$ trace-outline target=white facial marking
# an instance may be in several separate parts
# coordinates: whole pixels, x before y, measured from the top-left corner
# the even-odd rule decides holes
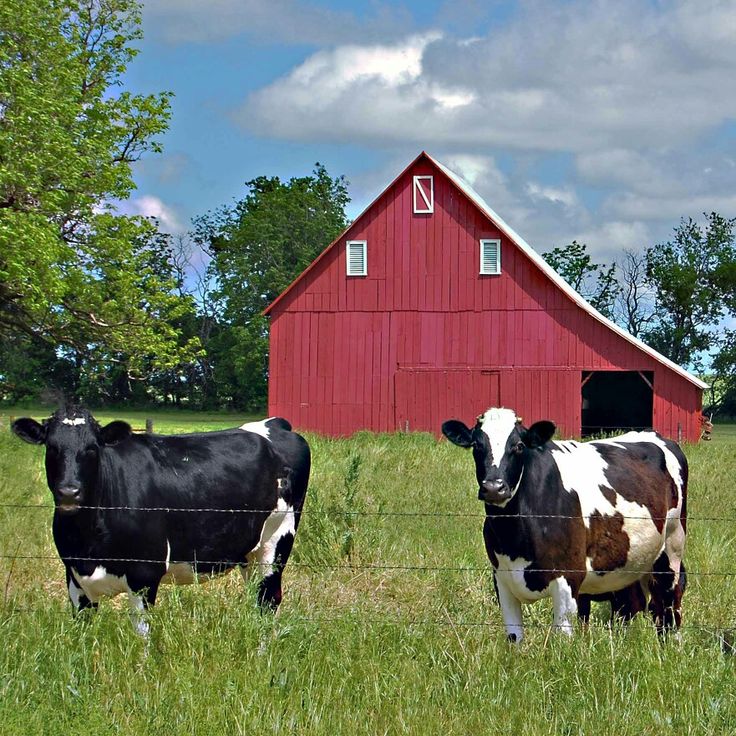
[[[64,418],[61,423],[72,426],[85,425],[87,421],[83,418]]]
[[[252,432],[260,435],[270,440],[269,430],[266,426],[266,422],[270,421],[271,417],[260,421],[246,423],[240,426],[241,430]]]
[[[276,553],[276,548],[279,541],[288,534],[295,535],[295,516],[293,507],[286,503],[283,499],[279,499],[275,510],[268,515],[263,527],[259,542],[247,556],[249,563],[258,565],[262,574],[266,575],[272,571]]]
[[[505,451],[507,441],[516,424],[516,415],[514,411],[502,408],[491,408],[480,418],[481,430],[488,436],[491,448],[492,456],[492,466],[498,467]]]

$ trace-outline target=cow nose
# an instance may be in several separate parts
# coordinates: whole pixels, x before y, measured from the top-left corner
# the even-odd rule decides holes
[[[82,489],[78,486],[67,486],[59,489],[59,493],[62,499],[69,500],[73,500],[78,498]]]
[[[499,492],[505,487],[505,482],[501,479],[496,479],[494,480],[484,480],[482,484],[483,489],[488,492]]]

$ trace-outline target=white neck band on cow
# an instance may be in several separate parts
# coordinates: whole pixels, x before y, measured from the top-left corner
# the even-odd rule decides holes
[[[516,414],[513,410],[501,408],[493,408],[486,411],[484,415],[480,418],[481,430],[488,436],[490,444],[492,456],[492,465],[498,468],[505,451],[507,441],[516,424]]]

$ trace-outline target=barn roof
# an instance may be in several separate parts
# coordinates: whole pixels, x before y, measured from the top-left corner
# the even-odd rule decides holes
[[[348,231],[371,210],[375,203],[409,170],[420,160],[424,158],[431,162],[441,172],[490,220],[564,293],[575,303],[594,318],[645,353],[695,385],[702,389],[708,388],[707,384],[632,335],[599,312],[564,280],[525,240],[498,215],[472,187],[458,175],[435,158],[423,151],[420,155],[409,164],[348,227],[318,256],[302,274],[264,310],[264,314],[269,315],[282,300],[343,238]]]

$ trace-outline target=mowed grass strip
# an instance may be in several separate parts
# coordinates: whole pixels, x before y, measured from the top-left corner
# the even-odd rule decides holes
[[[594,612],[595,624],[569,641],[550,633],[551,609],[546,601],[524,608],[529,638],[518,648],[506,644],[482,542],[482,506],[476,499],[470,454],[425,435],[358,435],[341,441],[310,436],[314,463],[310,492],[292,558],[284,577],[284,602],[276,618],[261,615],[254,606],[254,594],[236,573],[199,586],[163,587],[151,619],[153,633],[148,647],[132,632],[124,597],[102,603],[97,614],[72,618],[51,534],[51,501],[43,473],[42,451],[11,437],[5,421],[0,428],[0,719],[1,734],[65,734],[73,732],[156,734],[277,733],[320,734],[466,733],[585,734],[736,733],[736,657],[723,652],[721,640],[736,623],[736,431],[717,424],[712,442],[686,447],[691,467],[687,564],[690,575],[684,605],[683,643],[659,643],[650,622],[641,616],[629,628],[606,628],[607,608],[601,604]],[[156,431],[192,431],[236,426],[247,417],[176,415],[153,415]],[[11,508],[7,504],[43,504],[47,508]],[[102,420],[137,417],[123,414],[100,414]],[[46,559],[10,559],[18,555]]]

